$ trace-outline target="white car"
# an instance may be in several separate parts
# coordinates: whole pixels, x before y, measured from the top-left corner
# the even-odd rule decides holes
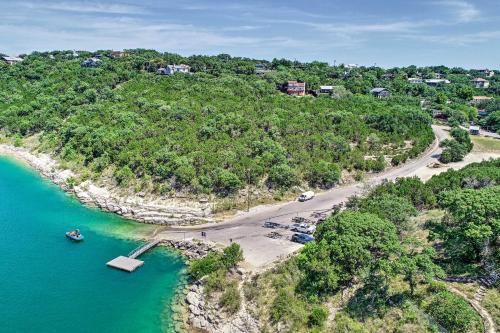
[[[295,232],[306,234],[313,234],[316,230],[316,226],[303,223],[299,224],[294,224],[292,229],[291,230]]]
[[[316,194],[312,191],[308,191],[303,193],[298,197],[298,201],[302,202],[313,199],[315,195]]]

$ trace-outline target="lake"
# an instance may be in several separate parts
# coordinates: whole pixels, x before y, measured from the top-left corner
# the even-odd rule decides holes
[[[184,276],[185,263],[178,254],[163,248],[157,248],[139,257],[146,263],[131,274],[106,267],[106,262],[120,255],[125,255],[142,243],[133,238],[151,233],[155,227],[124,220],[115,215],[86,207],[32,170],[17,162],[0,156],[0,304],[1,332],[169,332],[168,326],[171,322],[170,303]],[[85,238],[84,242],[76,243],[66,238],[63,233],[78,227]]]

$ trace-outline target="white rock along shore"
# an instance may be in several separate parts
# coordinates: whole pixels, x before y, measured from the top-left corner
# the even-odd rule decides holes
[[[58,162],[49,155],[44,153],[36,154],[25,148],[12,146],[7,144],[0,144],[0,155],[8,155],[28,164],[65,191],[73,194],[83,203],[89,206],[95,206],[107,211],[115,213],[127,218],[145,223],[165,225],[194,224],[213,222],[212,205],[208,202],[199,202],[176,198],[156,198],[152,199],[138,195],[124,196],[110,189],[96,185],[88,180],[74,186],[69,185],[69,180],[79,176],[70,170],[61,168]]]

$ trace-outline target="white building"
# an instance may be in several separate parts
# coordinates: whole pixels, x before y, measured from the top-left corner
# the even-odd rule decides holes
[[[416,84],[423,83],[423,79],[419,78],[408,78],[408,82],[411,84]]]
[[[7,56],[3,56],[2,59],[7,63],[10,65],[14,65],[18,63],[19,62],[23,61],[23,59],[18,57]]]
[[[191,67],[187,65],[183,64],[177,65],[173,64],[175,65],[169,65],[164,68],[160,68],[157,70],[157,74],[166,75],[171,75],[175,73],[189,73]]]

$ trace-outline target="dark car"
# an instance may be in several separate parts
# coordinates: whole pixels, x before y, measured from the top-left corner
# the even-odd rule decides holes
[[[275,229],[281,227],[281,225],[279,223],[267,221],[264,223],[264,227],[269,228]]]
[[[309,242],[314,241],[314,237],[306,234],[300,233],[296,233],[292,236],[291,241],[302,244],[305,244]]]

